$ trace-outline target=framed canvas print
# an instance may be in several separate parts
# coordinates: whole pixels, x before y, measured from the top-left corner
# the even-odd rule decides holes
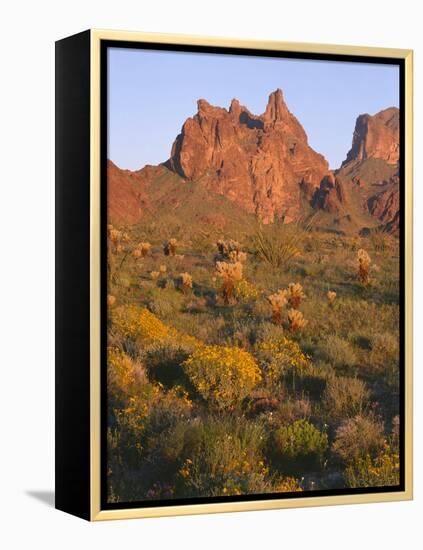
[[[98,520],[412,499],[412,52],[407,50],[249,41],[110,31],[87,31],[56,42],[56,507],[83,518]]]

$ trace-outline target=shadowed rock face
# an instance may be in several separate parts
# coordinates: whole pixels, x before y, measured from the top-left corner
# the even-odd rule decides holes
[[[355,161],[361,161],[371,158],[375,158],[382,159],[390,164],[396,164],[399,159],[399,109],[393,107],[384,110],[372,116],[365,114],[360,115],[357,119],[353,137],[352,146],[343,165]]]
[[[369,198],[368,203],[369,212],[379,220],[388,232],[397,235],[399,234],[400,226],[400,202],[399,181],[396,175],[391,181],[388,189],[384,190],[377,194]]]
[[[283,99],[282,91],[278,89],[270,95],[265,113],[259,116],[253,114],[234,98],[229,109],[213,106],[203,99],[198,101],[198,113],[185,122],[181,132],[173,144],[171,156],[167,165],[184,178],[202,182],[212,191],[224,195],[247,211],[258,214],[264,223],[272,222],[277,217],[285,216],[286,221],[297,219],[301,215],[300,200],[303,190],[310,200],[322,179],[329,171],[328,164],[324,157],[313,150],[308,144],[306,133],[294,115],[290,113]]]
[[[317,188],[313,196],[312,203],[313,208],[318,209],[322,209],[330,213],[339,214],[347,209],[345,192],[341,181],[333,176],[333,173],[323,178],[318,189]]]

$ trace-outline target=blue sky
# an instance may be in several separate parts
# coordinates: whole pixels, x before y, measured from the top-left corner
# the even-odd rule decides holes
[[[120,167],[133,170],[141,168],[146,164],[157,164],[169,158],[171,147],[185,120],[196,113],[196,100],[202,97],[212,104],[228,108],[234,96],[253,113],[260,114],[264,112],[270,92],[278,88],[282,89],[289,109],[299,120],[307,133],[310,145],[328,159],[331,168],[339,167],[351,144],[356,117],[363,113],[373,114],[385,108],[399,105],[399,66],[319,61],[299,60],[153,51],[134,49],[110,48],[108,61],[109,89],[109,134],[108,157]]]

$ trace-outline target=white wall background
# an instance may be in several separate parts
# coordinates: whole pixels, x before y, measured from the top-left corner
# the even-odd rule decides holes
[[[423,298],[421,289],[423,218],[421,151],[422,147],[422,33],[419,1],[359,0],[352,1],[332,0],[209,0],[157,0],[153,2],[96,0],[48,1],[5,1],[0,6],[0,141],[1,168],[0,173],[0,317],[1,321],[0,382],[0,545],[4,548],[90,548],[109,549],[130,547],[181,548],[250,548],[377,549],[421,548],[422,498],[422,442],[423,424],[421,352],[419,332],[422,320]],[[415,242],[415,317],[416,337],[415,370],[415,502],[410,502],[147,520],[138,520],[91,524],[56,511],[44,501],[52,501],[54,452],[53,427],[54,349],[53,330],[54,296],[53,292],[54,242],[54,40],[91,27],[280,40],[415,48]]]

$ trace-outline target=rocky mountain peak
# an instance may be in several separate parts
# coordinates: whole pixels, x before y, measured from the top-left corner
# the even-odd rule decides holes
[[[279,88],[270,94],[266,108],[263,118],[266,123],[275,123],[281,121],[289,116],[289,112],[284,100],[282,90]]]
[[[167,166],[186,179],[200,181],[210,189],[225,196],[249,212],[255,213],[265,222],[272,222],[275,218],[283,216],[287,220],[299,218],[300,212],[300,201],[303,181],[307,181],[307,188],[310,195],[317,189],[323,176],[328,173],[328,164],[322,155],[318,154],[308,145],[306,133],[299,122],[288,110],[281,90],[278,89],[270,94],[264,115],[254,115],[236,99],[232,100],[229,110],[211,105],[204,99],[198,100],[198,113],[184,123],[180,135],[175,139]]]
[[[357,117],[351,148],[343,164],[344,165],[352,162],[365,160],[369,158],[381,159],[390,164],[396,164],[399,159],[399,109],[395,107],[391,107],[380,112],[372,116],[368,114],[363,114]]]

